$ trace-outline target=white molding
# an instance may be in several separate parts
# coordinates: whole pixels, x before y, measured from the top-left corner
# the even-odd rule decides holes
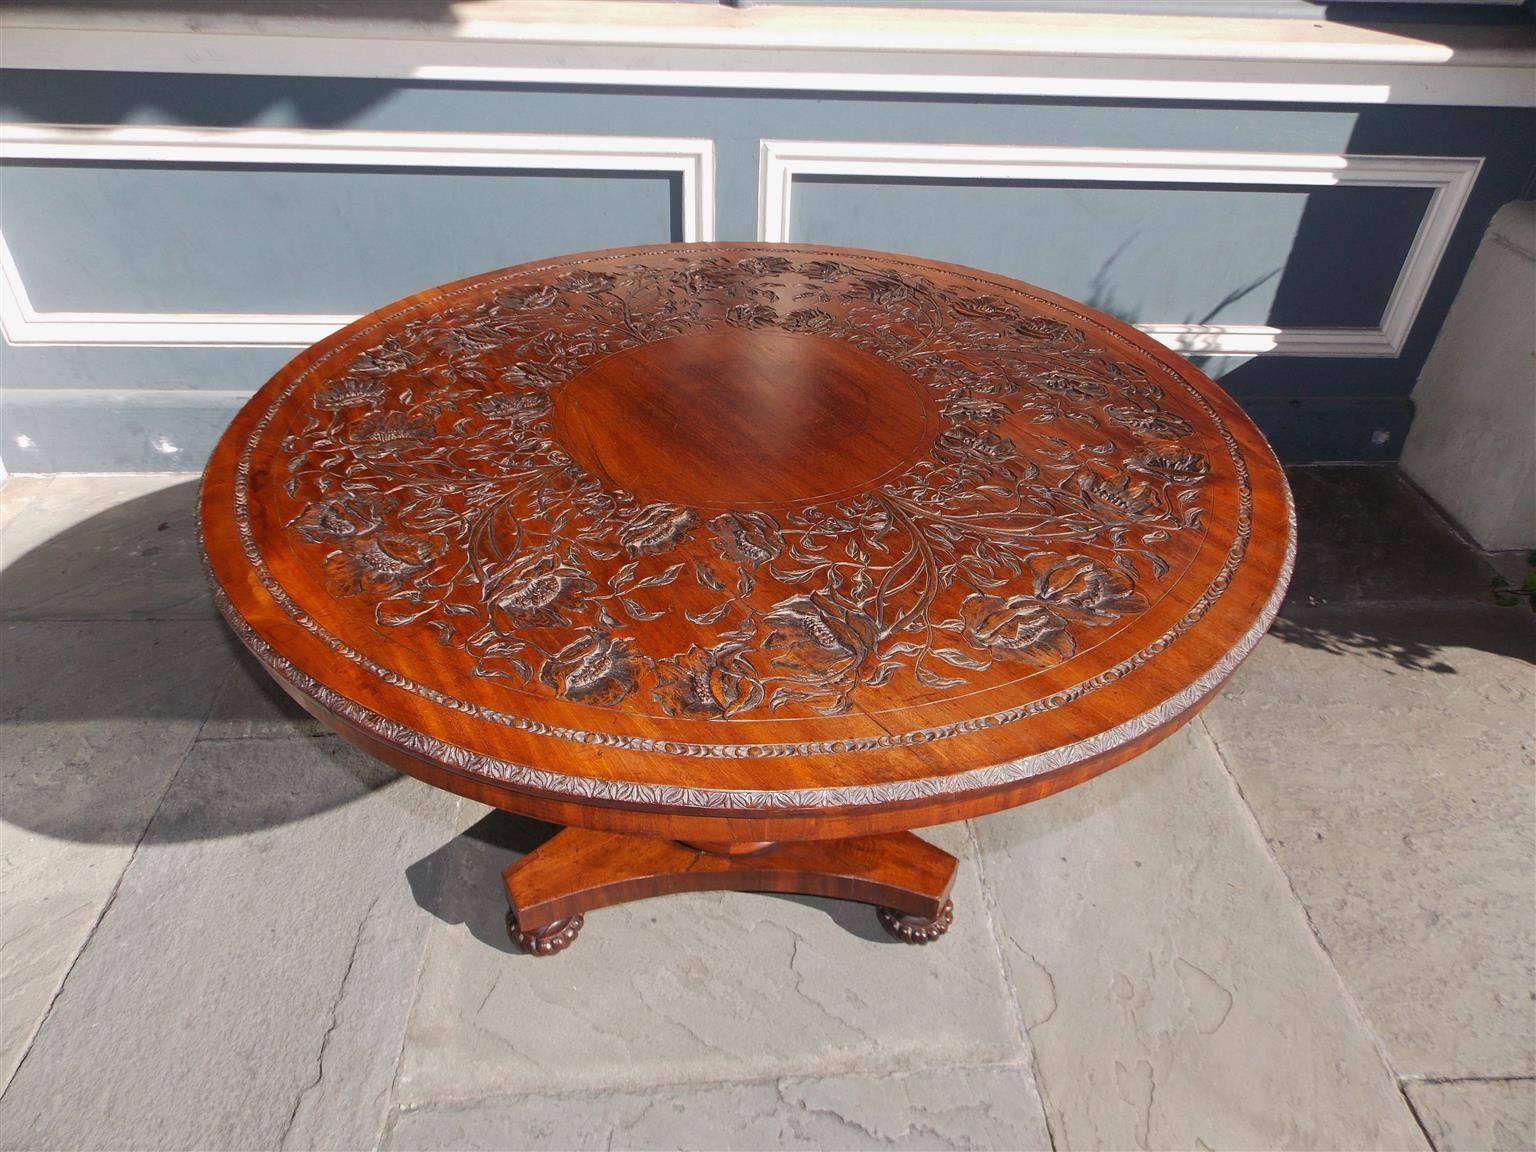
[[[82,127],[51,125],[0,125],[0,157],[10,160],[173,162],[433,168],[614,170],[676,173],[680,176],[684,241],[710,241],[715,231],[715,164],[713,140],[705,139],[461,133],[189,128],[179,127]],[[12,345],[219,346],[307,346],[357,318],[349,315],[209,313],[39,312],[32,304],[4,236],[0,236],[0,331]]]
[[[1509,106],[1536,107],[1536,42],[1525,28],[1436,25],[1372,28],[1325,21],[1113,14],[779,6],[730,7],[600,0],[486,0],[454,3],[439,19],[401,20],[130,11],[67,11],[12,3],[0,18],[8,68],[372,78],[470,82],[1007,95],[1083,98]]]
[[[935,144],[763,140],[760,148],[758,237],[767,242],[785,242],[790,238],[794,178],[803,175],[920,177],[957,180],[1000,179],[1016,181],[1125,182],[1256,185],[1418,187],[1432,189],[1431,197],[1378,325],[1371,328],[1277,328],[1260,325],[1149,323],[1137,326],[1172,349],[1186,355],[1396,356],[1406,341],[1482,164],[1482,158],[1215,152],[1067,147],[1008,147]]]

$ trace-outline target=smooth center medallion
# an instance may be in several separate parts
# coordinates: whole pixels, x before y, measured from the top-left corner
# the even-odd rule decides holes
[[[866,490],[911,466],[924,454],[939,431],[939,416],[918,382],[883,360],[838,339],[734,329],[687,335],[643,345],[609,357],[564,385],[555,411],[559,438],[575,461],[616,488],[646,500],[664,500],[695,508],[733,508],[812,503]]]

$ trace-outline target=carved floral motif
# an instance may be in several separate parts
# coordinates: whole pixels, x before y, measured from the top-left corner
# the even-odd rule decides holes
[[[283,513],[297,550],[312,557],[333,596],[362,598],[380,627],[420,629],[469,656],[474,674],[589,706],[626,708],[697,719],[839,713],[902,676],[911,693],[988,684],[1067,660],[1146,608],[1169,571],[1169,555],[1190,555],[1202,531],[1199,495],[1212,464],[1191,444],[1193,428],[1141,369],[1094,344],[1081,329],[992,295],[943,287],[922,276],[835,260],[762,254],[734,261],[721,255],[560,270],[412,317],[308,397],[284,447]],[[560,387],[596,360],[645,343],[728,325],[844,340],[920,380],[942,416],[941,431],[921,461],[863,493],[806,505],[715,514],[607,488],[563,451],[554,412]]]

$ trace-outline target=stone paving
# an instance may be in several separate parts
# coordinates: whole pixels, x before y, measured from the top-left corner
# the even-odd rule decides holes
[[[929,834],[961,859],[953,932],[922,950],[886,940],[868,908],[746,893],[678,896],[596,912],[571,952],[543,961],[515,954],[504,934],[498,872],[552,830],[393,776],[307,719],[234,647],[202,587],[193,529],[194,482],[183,476],[12,478],[0,495],[0,1148],[1265,1148],[1516,1149],[1536,1146],[1536,772],[1532,758],[1536,616],[1491,604],[1490,571],[1389,468],[1314,468],[1292,472],[1302,523],[1301,561],[1283,619],[1203,716],[1140,760],[1042,803]]]

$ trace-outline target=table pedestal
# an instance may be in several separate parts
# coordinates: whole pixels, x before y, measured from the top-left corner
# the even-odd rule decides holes
[[[823,841],[692,845],[670,840],[568,828],[505,870],[503,877],[510,905],[507,928],[515,944],[537,957],[561,951],[577,937],[586,911],[629,901],[678,892],[729,890],[807,894],[875,904],[881,925],[896,938],[912,944],[928,943],[944,934],[953,919],[949,892],[958,861],[955,857],[908,832]]]

